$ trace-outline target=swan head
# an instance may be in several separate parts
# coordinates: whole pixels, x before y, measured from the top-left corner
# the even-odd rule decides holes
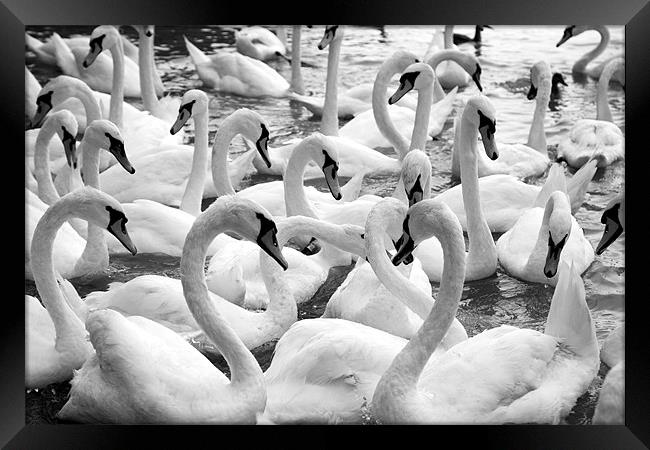
[[[539,87],[542,86],[544,90],[550,92],[552,81],[550,66],[544,61],[539,61],[531,67],[530,76],[531,85],[527,94],[527,99],[530,100],[536,98]]]
[[[78,130],[78,124],[75,116],[68,110],[60,110],[50,115],[44,122],[44,127],[52,125],[56,133],[62,142],[68,166],[73,169],[77,169],[78,159],[76,149],[76,137]]]
[[[391,261],[396,267],[410,257],[419,243],[432,237],[437,237],[442,244],[452,237],[456,240],[458,245],[464,247],[462,228],[457,217],[447,205],[435,199],[426,199],[415,204],[409,208],[402,224],[402,235],[398,241],[397,252]]]
[[[320,133],[316,132],[302,141],[303,145],[306,146],[314,162],[320,167],[323,172],[326,183],[332,195],[337,201],[342,199],[338,178],[339,160],[338,152],[335,145],[330,138]]]
[[[397,50],[387,59],[384,62],[377,73],[377,78],[384,77],[389,78],[396,74],[402,73],[411,65],[420,61],[413,53],[403,50]]]
[[[61,103],[71,96],[78,92],[83,92],[92,96],[92,92],[85,82],[77,78],[65,75],[60,75],[50,80],[42,87],[37,96],[36,103],[37,107],[36,112],[31,121],[30,128],[36,128],[41,126],[43,121],[49,112],[56,105]]]
[[[269,130],[266,120],[258,113],[247,108],[241,108],[234,112],[226,119],[229,127],[231,123],[238,132],[250,141],[255,142],[255,146],[260,156],[268,167],[271,168],[271,162],[268,150]],[[226,125],[226,120],[221,126]]]
[[[402,162],[402,166],[400,174],[409,203],[409,207],[429,196],[432,167],[428,156],[421,150],[415,149],[408,152]]]
[[[548,249],[544,269],[544,273],[547,278],[551,278],[556,275],[561,253],[570,235],[572,225],[570,204],[569,204],[567,195],[561,191],[554,191],[547,201],[545,215],[550,210],[550,214],[548,218],[548,226],[549,232]]]
[[[181,104],[179,107],[178,117],[172,126],[170,132],[172,135],[178,133],[193,114],[195,117],[201,114],[206,114],[208,110],[209,99],[207,95],[204,91],[196,89],[191,89],[184,94],[181,100]]]
[[[496,111],[494,107],[487,97],[483,95],[478,95],[469,99],[464,109],[462,119],[470,126],[474,126],[479,130],[486,155],[492,160],[498,159],[498,151],[495,139],[496,125]]]
[[[600,255],[624,232],[624,212],[625,202],[624,197],[618,197],[608,204],[601,217],[601,223],[605,224],[605,228],[601,239],[596,248],[596,254]]]
[[[121,37],[118,30],[114,26],[108,25],[102,25],[95,28],[91,34],[89,44],[90,48],[86,56],[83,61],[82,66],[87,69],[103,51],[109,49],[116,45],[122,45]]]
[[[131,164],[127,157],[124,146],[124,140],[117,126],[108,120],[102,119],[93,121],[87,128],[81,143],[87,143],[95,147],[106,149],[111,153],[125,170],[131,174],[135,174],[135,169]]]
[[[568,86],[562,74],[558,72],[557,72],[552,75],[552,84],[555,88],[556,87],[560,84],[565,85],[563,86]]]
[[[153,38],[154,36],[155,29],[154,25],[131,25],[138,33],[141,37],[143,35],[149,38]]]
[[[62,197],[60,201],[64,199],[68,199],[74,202],[74,206],[75,216],[87,221],[92,224],[105,229],[119,240],[126,249],[134,255],[137,253],[137,248],[133,243],[128,233],[126,226],[128,220],[120,203],[113,197],[97,189],[88,186],[84,186],[71,192]]]
[[[564,28],[563,34],[561,38],[555,46],[558,47],[571,38],[576,36],[591,28],[590,26],[580,25],[571,25]]]
[[[321,50],[325,49],[327,46],[335,40],[342,39],[344,33],[343,28],[339,25],[326,25],[323,37],[318,45],[318,49]]]
[[[287,270],[288,264],[283,255],[277,241],[277,227],[269,212],[259,204],[251,200],[239,198],[235,196],[224,196],[217,199],[200,217],[204,216],[204,220],[208,220],[212,216],[207,211],[220,209],[224,228],[250,241],[256,242],[259,247],[281,266],[283,270]]]
[[[398,101],[405,95],[413,89],[418,90],[431,87],[436,78],[433,70],[430,65],[420,62],[409,65],[402,74],[399,80],[399,86],[395,93],[388,99],[388,103],[391,105]]]

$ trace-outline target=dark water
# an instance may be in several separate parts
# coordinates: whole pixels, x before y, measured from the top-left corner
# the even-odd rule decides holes
[[[579,118],[595,118],[595,80],[572,80],[571,69],[573,62],[597,44],[600,36],[594,31],[586,32],[556,48],[563,27],[521,27],[499,26],[483,33],[484,43],[478,51],[470,45],[460,46],[461,50],[478,52],[483,70],[481,81],[497,112],[499,142],[526,142],[535,103],[526,99],[530,66],[543,58],[549,63],[553,72],[561,72],[569,85],[561,87],[561,97],[547,114],[545,124],[550,156],[555,154],[557,144]],[[472,336],[492,327],[507,324],[543,331],[554,288],[513,279],[498,268],[496,275],[484,280],[466,283],[457,317]],[[386,26],[384,30],[348,26],[342,48],[339,73],[339,86],[343,89],[361,82],[372,82],[380,63],[397,49],[406,49],[423,56],[431,39],[433,27]],[[185,48],[183,34],[208,54],[216,50],[234,51],[234,35],[229,27],[207,26],[185,27],[157,26],[156,31],[156,64],[168,91],[180,96],[188,89],[202,86]],[[587,298],[600,343],[624,318],[624,260],[625,238],[624,234],[602,255],[598,257],[583,276]],[[285,99],[265,98],[249,99],[210,91],[210,126],[211,137],[223,119],[239,107],[249,107],[263,115],[270,125],[271,145],[277,146],[290,138],[305,136],[318,129],[319,123],[311,114]],[[600,218],[603,208],[619,191],[624,179],[624,162],[619,162],[607,168],[599,170],[591,183],[583,207],[575,214],[588,239],[595,247],[603,230]],[[89,283],[72,281],[81,296],[98,289],[106,289],[110,281],[126,281],[142,274],[154,273],[179,278],[179,259],[156,255],[138,255],[134,257],[112,257],[110,270],[106,277]],[[323,33],[322,26],[302,30],[302,58],[310,67],[303,67],[305,88],[317,95],[324,95],[327,54],[315,48]],[[441,135],[425,147],[433,166],[432,190],[439,193],[452,186],[450,171],[453,136],[450,117]],[[57,421],[53,416],[64,403],[70,385],[64,383],[27,394],[27,422]],[[327,281],[312,299],[299,307],[299,319],[320,317],[329,298],[352,267],[332,268]],[[578,403],[566,421],[572,424],[590,423],[602,379],[607,369],[602,367],[599,376]],[[370,176],[365,179],[361,192],[385,196],[393,192],[397,176]],[[617,85],[612,84],[609,91],[610,105],[615,123],[624,129],[625,92]],[[64,37],[77,33],[89,34],[93,27],[28,27],[27,31],[41,40],[56,31]],[[42,84],[59,73],[56,68],[40,65],[28,51],[26,63]],[[612,38],[607,51],[596,60],[623,53],[623,27],[610,27]],[[272,355],[273,343],[253,351],[263,369],[267,368]],[[285,61],[270,64],[289,80],[291,67]],[[254,175],[244,180],[243,187],[276,178]],[[471,86],[460,91],[456,102],[475,94],[476,88]],[[137,44],[137,34],[128,26],[120,30]],[[228,369],[221,357],[212,360],[225,373]],[[26,294],[35,295],[34,283],[26,282]],[[325,190],[323,179],[306,182]],[[458,27],[457,32],[472,34],[470,27]],[[236,151],[244,151],[238,139],[232,143]],[[193,141],[193,129],[190,123],[188,143]],[[437,294],[438,286],[432,283],[433,293]]]

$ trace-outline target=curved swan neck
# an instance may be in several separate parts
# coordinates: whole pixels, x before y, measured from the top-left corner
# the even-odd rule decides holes
[[[85,336],[85,330],[83,324],[64,300],[56,280],[52,254],[54,241],[57,232],[64,222],[73,216],[72,211],[72,205],[68,199],[63,199],[46,210],[35,229],[31,246],[31,258],[30,262],[35,283],[44,305],[53,322],[56,333],[56,344],[55,348],[59,349],[63,341],[72,337]]]
[[[342,42],[342,38],[336,38],[329,44],[325,99],[324,103],[320,131],[323,135],[338,136],[338,101],[337,94],[338,70],[340,51]]]
[[[444,31],[444,47],[445,49],[449,49],[453,48],[453,30],[454,26],[452,25],[446,25]]]
[[[527,146],[532,148],[547,156],[547,143],[545,134],[544,123],[547,108],[550,100],[552,83],[550,72],[548,75],[544,74],[540,76],[538,91],[536,97],[535,110],[528,137]]]
[[[110,105],[109,119],[121,130],[123,129],[123,112],[124,90],[124,79],[125,73],[123,44],[121,39],[118,39],[116,45],[110,48],[113,61],[113,75]]]
[[[302,215],[314,218],[318,218],[317,214],[306,197],[303,181],[305,169],[308,163],[313,160],[313,156],[311,152],[312,144],[308,143],[303,140],[294,149],[289,159],[283,176],[284,194],[287,217],[297,215]]]
[[[609,83],[614,73],[618,69],[618,65],[614,64],[607,64],[600,76],[598,81],[596,98],[597,114],[596,119],[613,122],[613,118],[609,107],[608,98]]]
[[[588,28],[599,32],[601,36],[601,39],[599,43],[594,49],[590,51],[585,54],[574,63],[572,70],[575,72],[582,72],[587,67],[588,63],[603,53],[607,46],[610,40],[610,35],[609,31],[606,26],[601,25],[597,25],[590,28]]]
[[[200,214],[206,175],[208,164],[208,116],[207,111],[202,111],[194,115],[195,127],[195,134],[194,149],[191,169],[187,183],[180,206],[180,209],[195,216]],[[226,163],[226,176],[227,174],[227,161]]]
[[[480,199],[480,193],[478,177],[478,143],[477,138],[478,130],[467,118],[463,118],[459,124],[460,128],[460,137],[458,141],[459,148],[454,150],[458,154],[460,165],[461,186],[465,213],[467,218],[467,231],[469,243],[469,251],[467,255],[466,271],[486,269],[496,265],[497,254],[495,244],[487,222],[483,214]]]
[[[148,38],[144,33],[139,30],[139,48],[138,59],[139,67],[140,87],[144,108],[150,112],[154,112],[159,103],[157,98],[153,81],[153,71],[155,70],[153,38]]]
[[[234,195],[235,191],[230,180],[228,170],[228,156],[230,144],[233,138],[241,132],[236,116],[232,115],[226,118],[216,133],[212,151],[212,160],[211,167],[213,182],[218,196],[229,195]]]
[[[304,84],[301,69],[301,25],[294,25],[292,29],[291,46],[291,72],[292,72],[290,89],[299,94],[304,94]]]
[[[68,94],[68,97],[75,97],[80,100],[84,108],[86,115],[86,123],[90,124],[92,121],[102,119],[102,115],[99,102],[87,84],[81,83],[83,87],[75,85]]]
[[[418,98],[415,117],[414,127],[412,133],[411,142],[409,150],[418,149],[424,151],[428,134],[428,128],[430,115],[433,99],[433,83],[419,90],[418,91]],[[434,75],[434,83],[437,81]]]
[[[461,65],[462,54],[458,50],[452,49],[446,49],[437,52],[432,55],[427,62],[432,68],[435,72],[437,67],[442,61],[449,60],[456,62]],[[437,102],[441,100],[446,96],[439,81],[436,76],[436,80],[434,82],[434,102]],[[453,28],[452,30],[452,37],[453,35]]]
[[[34,169],[35,175],[38,185],[38,197],[46,204],[51,205],[61,197],[56,190],[52,179],[50,165],[50,153],[48,145],[55,134],[55,125],[51,122],[46,122],[42,127],[39,132],[36,139],[34,153]]]
[[[464,242],[459,223],[457,229],[453,234],[450,229],[436,236],[442,247],[444,258],[443,269],[438,296],[429,314],[416,334],[395,358],[381,379],[379,383],[390,383],[394,380],[392,385],[394,393],[411,391],[415,389],[421,373],[433,353],[447,332],[455,317],[462,292],[465,274],[465,259]]]
[[[386,61],[380,68],[375,79],[372,92],[372,110],[377,126],[381,133],[393,146],[401,161],[409,150],[409,142],[397,129],[391,120],[387,104],[387,91],[388,85],[391,79],[398,71],[390,61]],[[419,106],[419,96],[418,98],[418,108]]]
[[[227,207],[222,204],[211,208],[198,217],[186,238],[181,259],[181,281],[186,302],[193,316],[202,329],[223,355],[231,370],[231,385],[236,386],[263,386],[263,374],[256,360],[227,322],[223,318],[210,299],[204,273],[204,267],[207,250],[209,245],[217,235],[230,229],[225,222],[228,213]]]
[[[385,249],[385,238],[389,225],[403,221],[404,214],[399,214],[394,207],[389,211],[384,210],[385,214],[372,215],[376,220],[368,220],[366,227],[366,238],[367,258],[377,277],[384,286],[410,309],[424,319],[429,313],[433,302],[430,296],[419,289],[401,274],[390,261]]]

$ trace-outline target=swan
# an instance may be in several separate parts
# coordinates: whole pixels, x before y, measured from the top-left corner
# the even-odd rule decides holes
[[[278,72],[263,62],[236,52],[221,52],[208,56],[195,46],[184,36],[185,44],[199,76],[205,86],[223,92],[248,97],[261,97],[265,96],[276,97],[283,97],[287,95],[290,85]]]
[[[137,31],[139,38],[139,47],[141,51],[138,56],[139,67],[140,85],[144,109],[148,111],[154,116],[162,120],[171,125],[175,121],[177,113],[181,103],[180,98],[167,95],[159,99],[156,92],[154,84],[160,79],[158,72],[156,69],[154,57],[154,37],[155,29],[153,25],[131,25]],[[182,142],[181,137],[178,142]],[[180,136],[184,137],[184,133]]]
[[[326,27],[323,37],[318,45],[320,51],[329,45],[326,91],[326,99],[320,128],[320,132],[328,137],[336,147],[340,156],[339,176],[352,177],[362,172],[367,173],[397,173],[400,168],[400,161],[354,141],[338,135],[337,101],[337,76],[339,55],[344,32],[342,26],[332,25]],[[283,175],[296,143],[269,149],[270,165],[264,164],[257,156],[253,162],[258,173],[278,175]],[[314,166],[310,166],[305,175],[309,178],[315,178],[322,177],[324,173]]]
[[[198,217],[187,237],[181,260],[181,283],[187,306],[200,327],[224,357],[231,371],[230,380],[197,350],[170,329],[142,317],[124,317],[110,308],[89,312],[86,327],[96,354],[87,360],[71,382],[70,397],[58,414],[59,418],[86,422],[145,423],[255,423],[256,415],[265,409],[266,395],[263,374],[258,363],[228,322],[210,300],[203,273],[206,251],[210,241],[219,233],[230,231],[256,243],[284,270],[287,266],[276,240],[276,227],[268,212],[254,203],[231,196],[225,196],[218,199]],[[291,295],[282,287],[281,272],[271,260],[265,263],[270,273],[269,282],[281,295]]]
[[[600,255],[624,232],[625,222],[625,193],[624,188],[622,193],[611,200],[605,208],[601,218],[601,223],[605,224],[605,229],[596,249],[596,254]]]
[[[543,187],[525,183],[514,176],[506,174],[489,175],[479,178],[478,184],[481,200],[481,207],[491,233],[504,232],[510,229],[522,214],[533,206],[543,190],[549,195],[551,186],[555,185],[558,177],[564,178],[562,165],[553,164]],[[571,212],[577,211],[582,204],[589,184],[597,169],[597,160],[593,159],[574,174],[565,184],[571,203]],[[459,219],[464,230],[467,230],[467,219],[464,207],[462,191],[462,185],[457,185],[439,194],[436,198],[449,206]],[[496,122],[494,108],[488,98],[483,96],[483,102],[491,106],[483,109],[482,125],[479,130],[483,139],[492,139],[496,129]],[[499,146],[499,159],[501,156],[501,147]],[[455,127],[459,126],[458,120]],[[481,153],[479,158],[484,158]]]
[[[276,59],[280,57],[286,56],[286,47],[275,34],[266,28],[258,26],[247,27],[235,32],[235,45],[238,52],[246,56],[262,61],[266,61]]]
[[[494,29],[489,25],[475,25],[475,32],[473,38],[459,33],[453,33],[453,44],[458,45],[468,43],[478,44],[480,45],[482,41],[482,37],[481,33],[485,28]]]
[[[577,272],[581,275],[594,260],[594,251],[575,218],[572,216],[564,178],[560,175],[561,186],[544,201],[545,193],[541,192],[535,206],[524,212],[511,229],[507,231],[497,240],[496,244],[499,261],[504,270],[514,277],[528,281],[554,285],[558,282],[557,269],[561,261],[571,262]]]
[[[566,161],[570,166],[578,168],[587,162],[593,155],[598,154],[602,155],[598,162],[598,167],[605,167],[620,159],[624,159],[624,136],[620,128],[614,124],[608,102],[607,93],[609,81],[614,73],[624,67],[624,58],[616,58],[607,62],[601,74],[598,84],[596,97],[597,109],[596,119],[582,119],[577,121],[568,134],[558,145],[557,158]]]
[[[53,253],[53,244],[58,231],[70,217],[75,217],[84,220],[100,229],[106,230],[118,238],[134,255],[137,251],[130,241],[125,225],[128,220],[122,210],[119,202],[107,195],[91,187],[84,187],[62,197],[46,210],[36,226],[31,244],[31,264],[35,283],[43,305],[34,297],[25,295],[26,321],[26,341],[25,384],[28,389],[44,387],[49,384],[70,379],[73,375],[73,370],[79,368],[92,353],[92,347],[87,339],[87,334],[82,321],[64,299],[64,294],[57,283],[55,260]]]
[[[526,144],[499,144],[499,157],[496,161],[488,159],[481,154],[478,161],[478,171],[479,177],[496,174],[509,174],[521,179],[542,175],[547,169],[550,162],[547,153],[547,146],[544,125],[544,119],[551,95],[551,69],[545,61],[539,61],[530,68],[531,84],[527,97],[530,100],[535,99],[535,110]],[[459,171],[458,156],[454,153],[452,157],[452,176],[459,177]]]
[[[467,255],[465,281],[479,280],[494,275],[497,267],[497,256],[496,247],[482,209],[477,166],[478,166],[478,153],[477,136],[480,130],[483,135],[483,147],[490,160],[494,160],[501,155],[492,136],[481,131],[485,125],[485,118],[494,117],[494,111],[484,96],[474,96],[468,100],[458,127],[454,141],[454,150],[459,155],[461,170],[461,188],[465,215],[468,225],[469,250]],[[430,281],[440,283],[443,270],[443,254],[441,245],[435,238],[421,243],[413,253],[421,262],[424,270]],[[430,162],[426,154],[420,154],[418,164],[425,167],[422,177],[404,176],[404,187],[410,205],[430,196]],[[403,240],[409,241],[408,230],[404,229]]]
[[[457,87],[464,87],[468,85],[472,78],[472,73],[465,70],[456,62],[452,60],[444,60],[432,66],[433,67],[441,87],[448,90]],[[446,25],[442,37],[443,42],[440,42],[439,33],[435,32],[424,60],[429,60],[431,52],[435,50],[438,54],[441,50],[454,51],[458,51],[457,47],[453,42],[453,25]],[[434,98],[437,102],[439,95],[438,94]]]
[[[594,326],[585,299],[584,283],[574,266],[562,262],[559,282],[555,289],[544,332],[505,325],[485,331],[454,346],[432,361],[431,354],[436,351],[457,310],[463,287],[464,243],[460,224],[451,210],[435,200],[424,200],[411,208],[430,208],[427,226],[410,218],[409,228],[417,241],[436,235],[445,248],[445,273],[437,301],[419,331],[397,355],[376,385],[370,407],[371,414],[382,424],[524,423],[557,423],[569,413],[578,398],[586,391],[599,369],[598,348]]]
[[[36,101],[38,93],[41,89],[40,84],[36,78],[25,65],[25,117],[31,119],[36,112]]]
[[[167,132],[170,125],[163,120],[140,110],[138,115],[131,116],[128,121],[124,120],[124,62],[123,49],[118,30],[113,26],[99,26],[94,29],[91,35],[90,48],[83,62],[84,68],[93,65],[99,55],[105,50],[110,51],[114,62],[113,83],[111,94],[109,119],[117,125],[123,132],[126,144],[131,150],[132,158],[152,147],[156,147],[164,143],[175,144],[182,143],[183,135],[171,135]]]
[[[607,374],[601,387],[598,401],[591,424],[612,424],[623,425],[625,413],[625,375],[624,346],[624,333],[625,325],[624,323],[613,330],[605,340],[601,348],[600,353],[601,360],[611,368]]]
[[[103,273],[108,266],[108,255],[105,238],[101,230],[93,225],[89,225],[85,232],[77,226],[74,239],[66,240],[61,252],[55,253],[55,268],[62,277],[67,279],[82,276],[93,276]],[[108,149],[118,160],[123,168],[131,173],[135,170],[131,165],[125,153],[122,138],[116,126],[107,120],[98,120],[90,124],[79,147],[79,151],[83,154],[81,171],[85,184],[99,190],[98,168],[101,149]],[[27,249],[32,238],[37,221],[40,216],[38,209],[30,207],[30,220],[26,233]],[[25,277],[33,280],[33,274],[30,267],[30,258],[26,254]],[[58,200],[58,193],[50,187],[49,192],[52,201]],[[44,168],[42,178],[47,176]],[[86,237],[85,241],[78,234]]]
[[[558,72],[553,73],[552,80],[551,97],[551,101],[558,100],[561,96],[561,92],[559,86],[561,84],[565,86],[568,86],[562,74]]]
[[[267,389],[267,405],[262,419],[278,423],[360,423],[377,382],[392,360],[409,343],[406,339],[366,325],[342,319],[319,318],[297,321],[278,341],[271,364],[265,374]],[[386,251],[384,238],[386,233],[391,237],[397,237],[407,209],[405,204],[395,198],[385,198],[375,206],[368,216],[365,241],[369,263],[388,291],[425,318],[434,303],[425,277],[426,290],[407,279],[391,263]],[[458,328],[452,328],[434,354],[433,360],[458,343],[468,338],[460,322],[454,321]],[[399,304],[395,303],[393,309],[387,304],[387,312],[394,314],[402,308],[394,309]],[[393,321],[396,327],[406,316],[401,313]],[[446,279],[441,287],[441,294],[448,288]]]
[[[606,63],[617,57],[615,56],[609,58],[595,66],[587,67],[590,62],[595,59],[604,52],[610,40],[610,34],[608,28],[603,25],[597,25],[593,26],[587,25],[570,25],[565,28],[562,37],[555,46],[558,47],[568,40],[586,31],[591,30],[597,31],[601,37],[599,44],[592,50],[585,54],[575,62],[571,69],[574,76],[582,74],[597,80],[599,79]]]
[[[407,139],[407,135],[421,135],[423,139],[411,144],[423,150],[427,137],[440,134],[453,105],[456,95],[456,90],[451,91],[443,100],[433,104],[433,86],[435,82],[435,73],[428,64],[418,62],[413,55],[406,52],[397,52],[380,67],[374,84],[372,110],[361,113],[341,127],[339,135],[360,143],[369,147],[394,147],[401,160],[409,148]],[[418,89],[418,108],[414,111],[394,104],[412,89]],[[399,94],[392,96],[386,106],[386,91],[391,77],[397,73],[402,73],[398,90]]]

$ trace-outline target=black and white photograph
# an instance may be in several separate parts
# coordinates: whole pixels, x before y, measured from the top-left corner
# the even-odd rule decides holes
[[[625,425],[625,219],[626,27],[622,25],[160,25],[25,25],[25,357],[24,390],[26,424],[471,425]]]

